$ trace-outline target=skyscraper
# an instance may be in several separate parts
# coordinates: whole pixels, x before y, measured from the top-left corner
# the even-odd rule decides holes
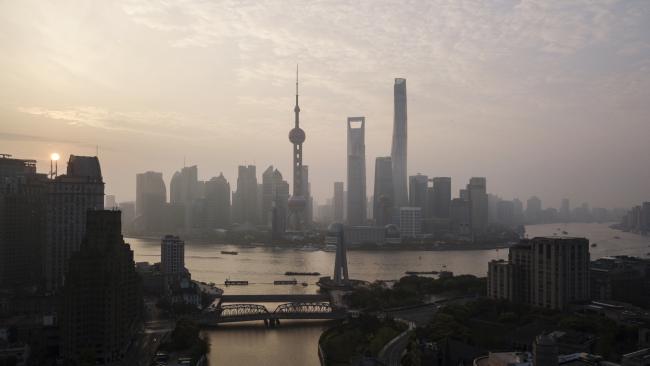
[[[305,189],[308,189],[302,175],[303,171],[302,158],[303,150],[302,146],[306,138],[306,133],[299,127],[299,116],[300,110],[298,101],[299,97],[298,88],[298,67],[296,67],[296,89],[294,113],[295,114],[294,127],[289,134],[289,139],[293,146],[293,192],[292,196],[289,200],[288,204],[290,212],[289,223],[292,230],[299,231],[303,230],[305,222],[304,212],[307,205],[307,197],[303,196]]]
[[[500,200],[497,205],[497,222],[503,225],[511,227],[515,225],[515,208],[513,201]]]
[[[155,232],[162,231],[165,204],[167,200],[167,195],[165,183],[164,184],[162,173],[158,172],[150,171],[136,175],[136,205],[135,212],[137,221],[136,226],[139,231],[150,232]]]
[[[334,194],[333,198],[334,214],[334,222],[342,223],[344,219],[344,207],[345,203],[344,196],[344,182],[334,182]]]
[[[486,178],[482,177],[472,177],[467,186],[467,192],[470,204],[470,222],[471,228],[474,233],[486,231],[488,221],[488,198],[486,190]]]
[[[85,233],[86,214],[92,210],[102,210],[104,202],[104,186],[99,161],[97,157],[80,156],[70,155],[65,175],[60,175],[48,183],[47,236],[45,258],[45,271],[48,290],[56,290],[63,283],[70,256],[79,249]]]
[[[424,214],[426,206],[427,191],[428,183],[428,177],[424,175],[418,173],[417,175],[409,177],[409,207],[420,207],[421,211],[421,214]]]
[[[541,222],[542,214],[542,202],[538,197],[534,196],[527,200],[526,210],[525,214],[527,223],[531,223],[533,224]]]
[[[198,169],[196,165],[188,167],[184,167],[179,171],[175,172],[170,182],[170,203],[174,205],[178,205],[183,207],[184,217],[182,226],[186,231],[195,226],[195,223],[192,222],[192,216],[193,207],[199,197]]]
[[[449,218],[450,213],[451,195],[451,177],[434,177],[433,180],[433,216],[440,218]]]
[[[384,226],[392,223],[393,213],[393,205],[394,199],[392,169],[392,161],[391,157],[377,157],[375,163],[375,175],[373,201],[373,215],[376,225],[380,226]]]
[[[408,205],[407,176],[407,108],[406,85],[406,79],[396,77],[394,85],[394,117],[393,134],[391,152],[395,207],[400,207]]]
[[[347,222],[351,225],[364,225],[366,222],[366,205],[367,201],[366,192],[365,142],[365,117],[349,117],[347,120],[347,180],[348,187],[347,192]]]
[[[0,210],[0,288],[10,288],[29,287],[43,284],[43,251],[45,247],[47,190],[48,181],[45,174],[36,174],[36,160],[13,159],[8,156],[0,154]]]
[[[273,235],[273,238],[281,238],[287,229],[287,223],[289,211],[288,206],[289,194],[290,190],[288,182],[281,180],[276,186],[272,204],[271,227]]]
[[[560,210],[559,215],[561,220],[565,222],[567,222],[571,219],[570,203],[569,199],[565,198],[562,201]]]
[[[141,281],[135,270],[132,250],[122,239],[120,223],[120,211],[89,211],[86,225],[80,225],[87,228],[81,249],[72,255],[61,297],[61,306],[58,313],[60,317],[62,355],[68,364],[76,364],[81,358],[91,354],[99,364],[117,364],[124,359],[127,351],[140,327],[141,322],[142,296]]]
[[[238,166],[237,191],[233,193],[233,212],[232,212],[234,221],[240,224],[248,223],[255,225],[258,223],[258,206],[257,202],[258,192],[257,194],[258,187],[256,173],[256,168],[253,164],[248,166]]]
[[[276,182],[281,181],[281,176],[280,172],[271,165],[262,173],[262,207],[261,220],[262,224],[267,226],[271,226],[273,205],[275,189]]]
[[[230,185],[222,173],[218,177],[214,177],[207,181],[205,185],[206,216],[207,226],[209,228],[219,228],[223,229],[228,228],[230,224],[231,206],[231,200],[230,202],[231,192]]]
[[[304,219],[303,223],[308,227],[312,226],[313,218],[313,198],[311,195],[311,184],[309,180],[309,168],[307,165],[303,165],[302,168],[301,181],[302,179],[302,187],[303,191],[301,196],[305,198],[305,206],[303,215]]]
[[[283,179],[283,177],[279,170],[273,168],[273,166],[269,166],[263,174],[263,195],[262,210],[263,224],[272,228],[274,220],[281,220],[280,222],[276,221],[276,225],[286,226],[285,220],[275,216],[288,215],[287,209],[288,191],[285,192],[286,187],[284,186],[287,184]]]

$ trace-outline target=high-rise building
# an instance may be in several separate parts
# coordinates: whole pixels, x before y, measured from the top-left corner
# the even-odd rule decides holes
[[[538,197],[534,196],[527,200],[527,203],[525,215],[527,223],[531,223],[533,224],[541,222],[542,216],[542,202]]]
[[[98,364],[120,364],[124,359],[128,349],[141,326],[142,292],[140,279],[135,270],[132,249],[122,240],[119,211],[89,211],[87,218],[87,224],[82,226],[87,228],[81,249],[72,255],[66,277],[66,281],[61,293],[61,306],[58,313],[61,330],[61,352],[67,364],[75,364],[90,354]]]
[[[289,139],[293,147],[293,193],[288,203],[289,211],[290,209],[289,224],[290,228],[295,231],[302,231],[305,224],[304,212],[307,205],[307,197],[303,196],[304,191],[308,188],[303,176],[303,162],[302,158],[303,152],[303,144],[306,138],[304,130],[300,128],[299,121],[299,117],[300,109],[298,101],[299,97],[298,88],[298,67],[296,67],[296,88],[294,114],[294,127],[289,134]]]
[[[470,225],[473,232],[476,233],[484,232],[486,230],[488,222],[488,198],[486,190],[486,178],[482,177],[472,177],[467,186],[467,190],[470,206]]]
[[[590,295],[589,286],[589,241],[584,238],[550,237],[537,237],[530,240],[524,240],[519,244],[510,248],[509,261],[504,263],[496,261],[490,264],[488,274],[488,296],[495,298],[505,298],[514,302],[522,302],[530,305],[555,309],[565,309],[568,304],[588,300]],[[503,266],[511,266],[507,278],[504,274]]]
[[[391,157],[377,157],[375,163],[375,175],[373,201],[373,215],[376,225],[380,226],[384,226],[392,223],[394,214],[393,215],[394,202],[392,166]]]
[[[230,224],[231,204],[230,200],[231,192],[230,185],[222,173],[217,177],[214,177],[205,183],[205,195],[206,213],[207,227],[213,229],[217,228],[224,229],[228,228]]]
[[[351,225],[364,225],[366,222],[366,204],[367,200],[366,191],[365,141],[365,117],[349,117],[347,120],[347,206],[347,222]]]
[[[0,154],[0,288],[11,288],[41,286],[43,282],[43,252],[45,248],[46,222],[47,186],[48,181],[45,174],[36,174],[36,160],[13,159],[6,155]]]
[[[414,207],[421,207],[421,213],[424,214],[426,207],[427,198],[428,178],[427,176],[418,173],[417,175],[409,177],[409,206]]]
[[[451,200],[450,207],[450,228],[454,233],[458,234],[465,235],[469,234],[470,228],[470,210],[469,201],[465,200],[461,198],[456,198]]]
[[[334,193],[333,197],[334,215],[334,222],[343,223],[344,217],[344,207],[345,203],[344,196],[344,182],[334,182]]]
[[[279,239],[287,231],[289,210],[288,208],[288,204],[290,188],[288,182],[281,180],[275,188],[274,196],[272,202],[272,220],[271,227],[274,238]]]
[[[500,200],[497,205],[497,222],[501,224],[506,226],[511,227],[515,225],[515,210],[513,201]]]
[[[166,275],[177,275],[185,272],[184,252],[185,244],[178,236],[170,235],[165,235],[161,241],[161,272]]]
[[[313,198],[311,195],[311,184],[309,180],[309,167],[303,164],[302,169],[301,177],[302,181],[302,195],[305,199],[305,206],[303,212],[303,223],[306,227],[310,227],[313,222]]]
[[[179,171],[175,172],[170,182],[170,203],[183,208],[184,216],[182,226],[186,231],[190,230],[191,228],[199,225],[199,222],[193,222],[194,215],[192,214],[195,209],[196,201],[200,197],[199,193],[198,170],[197,165],[188,167],[184,167]]]
[[[396,77],[394,85],[394,118],[391,154],[395,207],[400,207],[408,205],[409,198],[407,188],[407,107],[406,84],[406,79]]]
[[[588,300],[590,295],[589,288],[589,275],[590,265],[589,242],[586,238],[569,238],[543,237],[533,239],[531,243],[531,302],[534,306],[558,309],[564,309],[566,304]]]
[[[422,212],[420,207],[410,207],[399,207],[399,216],[400,232],[402,237],[412,238],[421,235],[422,216]]]
[[[269,166],[263,174],[263,204],[263,224],[272,227],[275,219],[275,224],[286,228],[286,219],[281,218],[282,215],[287,216],[288,214],[287,210],[288,200],[287,182],[283,180],[283,177],[279,170],[273,168],[273,166]]]
[[[449,218],[450,214],[451,194],[451,177],[433,177],[433,216],[439,218]]]
[[[91,210],[102,210],[104,202],[104,184],[99,161],[97,157],[78,156],[71,155],[68,162],[66,174],[58,176],[48,183],[47,235],[45,257],[45,267],[46,283],[48,290],[57,290],[63,283],[70,256],[79,249],[85,233],[86,214]]]
[[[165,204],[167,201],[167,192],[162,173],[158,172],[150,171],[136,175],[136,209],[135,207],[136,222],[135,227],[140,231],[148,233],[155,232],[159,232],[163,230]]]
[[[487,194],[488,212],[488,218],[487,222],[490,224],[497,223],[498,221],[498,205],[501,200],[502,200],[500,196],[493,194],[489,193]]]
[[[559,213],[559,217],[563,222],[567,222],[571,220],[571,215],[570,202],[568,198],[564,198],[561,203],[561,207]]]
[[[257,194],[258,187],[256,173],[256,168],[253,164],[248,166],[238,166],[237,190],[233,194],[233,220],[240,224],[249,223],[255,225],[258,223],[258,192]]]
[[[523,203],[518,198],[514,198],[512,202],[513,202],[514,210],[514,216],[515,224],[519,225],[523,223],[524,221],[524,214]]]
[[[279,171],[271,165],[262,173],[262,212],[261,219],[263,225],[271,226],[273,206],[275,195],[275,186],[282,181],[282,177]]]

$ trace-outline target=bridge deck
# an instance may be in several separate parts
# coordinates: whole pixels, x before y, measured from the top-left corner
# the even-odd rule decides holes
[[[329,295],[325,294],[260,294],[262,295],[254,294],[249,295],[222,295],[220,302],[223,303],[236,303],[259,302],[317,302],[330,301]]]

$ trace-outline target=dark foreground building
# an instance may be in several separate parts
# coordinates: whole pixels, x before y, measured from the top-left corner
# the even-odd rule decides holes
[[[532,239],[524,239],[517,245],[509,248],[509,261],[493,260],[489,263],[487,296],[494,299],[506,299],[510,301],[523,303],[534,306],[555,309],[564,309],[571,303],[583,302],[590,299],[589,286],[589,268],[590,264],[589,241],[585,238],[563,237],[536,237]]]
[[[121,233],[121,213],[117,211],[98,210],[88,212],[87,219],[86,235],[80,250],[72,255],[62,293],[60,315],[62,355],[68,363],[92,359],[99,364],[117,364],[124,359],[127,348],[132,341],[141,323],[142,297],[140,280],[135,271],[132,250],[123,240]]]

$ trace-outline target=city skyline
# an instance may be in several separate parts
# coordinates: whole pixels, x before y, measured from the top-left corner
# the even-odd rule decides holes
[[[598,366],[646,366],[650,357],[650,122],[650,0],[504,0],[490,3],[478,0],[281,2],[275,1],[116,0],[111,2],[21,0],[0,3],[0,202],[0,365],[87,366],[207,365]]]
[[[118,3],[77,6],[73,3],[39,8],[36,3],[2,4],[2,33],[15,35],[2,44],[4,73],[0,80],[6,86],[0,106],[2,153],[38,159],[39,170],[46,170],[49,153],[93,155],[98,145],[109,190],[119,201],[134,200],[133,175],[148,170],[163,171],[166,182],[184,161],[200,167],[200,180],[223,173],[232,183],[238,165],[255,163],[259,167],[273,165],[286,174],[291,171],[285,131],[292,117],[293,64],[302,64],[303,124],[311,137],[305,160],[310,162],[314,197],[319,203],[329,196],[331,182],[345,179],[345,115],[365,115],[369,123],[367,134],[367,177],[374,177],[374,157],[386,155],[390,148],[393,111],[391,83],[396,76],[409,80],[409,175],[452,176],[454,193],[472,176],[487,176],[493,193],[523,199],[534,194],[556,205],[565,197],[603,207],[629,206],[642,199],[650,174],[641,167],[649,149],[643,138],[649,131],[644,93],[649,82],[647,33],[643,32],[650,16],[649,5],[643,2],[572,4],[528,2],[465,8],[452,2],[396,8],[390,5],[348,7],[338,4],[300,6],[294,9],[261,5],[248,9],[233,7],[233,17],[224,19],[211,4],[188,4],[184,7],[154,2],[145,4]],[[348,17],[357,19],[360,13],[379,18],[382,13],[395,13],[391,20],[377,24],[347,22]],[[92,57],[97,39],[103,39],[107,52]],[[379,35],[373,47],[359,42],[367,34]],[[547,183],[548,174],[565,177],[561,185]],[[280,25],[270,18],[285,13],[292,19]],[[340,25],[340,32],[319,32],[332,23]],[[421,37],[412,37],[402,29],[408,23]],[[241,34],[230,33],[216,24],[233,25]],[[398,46],[409,51],[409,57],[401,58]],[[251,149],[240,143],[245,138],[257,147]],[[122,30],[114,35],[109,31],[115,26]],[[232,50],[232,58],[218,56]],[[291,15],[309,13],[305,19]],[[239,20],[253,28],[236,25]],[[255,136],[261,130],[274,132]]]

